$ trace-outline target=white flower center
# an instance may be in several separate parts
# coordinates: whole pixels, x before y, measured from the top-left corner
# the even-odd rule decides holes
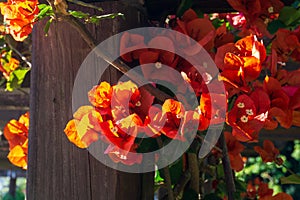
[[[137,107],[141,106],[141,102],[139,101],[135,104]]]
[[[237,105],[238,108],[244,108],[245,106],[245,104],[241,102],[240,101]]]
[[[248,117],[244,115],[240,118],[243,123],[247,123],[248,121]]]
[[[268,8],[268,12],[271,13],[275,12],[274,11],[274,8],[272,6]]]
[[[156,68],[159,69],[163,66],[162,65],[161,62],[156,62],[155,65]]]
[[[253,110],[251,109],[246,109],[246,114],[252,116],[250,115],[254,115]]]

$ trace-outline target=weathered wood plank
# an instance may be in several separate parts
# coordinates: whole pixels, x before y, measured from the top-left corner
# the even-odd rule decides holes
[[[72,88],[76,73],[82,62],[90,50],[88,46],[74,29],[64,22],[54,22],[49,31],[48,37],[45,37],[43,31],[44,23],[40,23],[36,25],[33,35],[33,67],[31,73],[30,131],[29,138],[29,158],[27,186],[27,198],[33,200],[51,200],[56,199],[89,200],[96,199],[105,200],[115,199],[122,200],[129,199],[136,200],[140,199],[142,186],[141,179],[139,174],[129,174],[119,172],[105,166],[91,156],[87,150],[80,150],[68,141],[63,132],[65,126],[68,120],[72,118],[71,102]],[[107,12],[122,12],[126,14],[126,20],[121,19],[113,20],[106,20],[100,23],[99,27],[92,26],[88,26],[99,42],[125,28],[137,26],[138,17],[136,12],[123,6],[120,3],[116,2],[106,2],[98,4]],[[108,79],[116,79],[117,71],[110,69]],[[153,200],[153,191],[146,197]],[[148,183],[151,188],[153,185],[153,181]]]
[[[12,92],[8,92],[1,88],[0,89],[0,110],[24,110],[29,109],[29,88],[22,88],[22,90],[16,90]]]

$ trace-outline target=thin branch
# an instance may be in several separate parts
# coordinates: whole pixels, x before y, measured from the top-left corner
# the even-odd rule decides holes
[[[199,184],[200,182],[198,162],[198,158],[197,154],[193,153],[188,153],[188,167],[191,173],[190,188],[194,190],[197,194],[198,196],[200,192],[199,191],[200,186]]]
[[[71,3],[72,3],[85,7],[91,8],[102,12],[104,10],[100,7],[98,7],[88,3],[82,2],[84,1],[74,0],[66,0]]]
[[[202,136],[198,135],[195,136],[202,141],[204,143],[210,144],[210,142],[206,141]],[[223,152],[222,149],[218,148],[220,147],[215,146],[212,148],[220,152],[221,154]]]
[[[224,132],[222,132],[222,133],[219,140],[220,144],[222,148],[222,155],[223,153],[222,162],[224,170],[225,177],[225,181],[227,189],[228,196],[228,200],[234,200],[234,192],[236,191],[233,174],[230,163],[230,160],[229,160],[227,147],[225,139]]]
[[[174,188],[174,196],[176,200],[178,199],[182,199],[183,195],[183,192],[187,184],[191,178],[191,174],[189,170],[186,170],[182,175],[179,181]]]
[[[127,73],[131,68],[122,61],[120,59],[112,60],[110,56],[103,52],[98,48],[96,48],[96,42],[90,33],[82,23],[75,18],[71,16],[65,16],[62,17],[63,21],[64,20],[74,27],[91,48],[95,50],[96,54],[116,69],[121,72],[127,76],[132,80],[138,84],[142,85],[143,83],[148,82],[139,74],[132,71],[129,76]],[[167,99],[172,99],[174,98],[170,96],[160,90],[149,84],[148,84],[143,87],[160,101],[163,102]]]
[[[172,188],[171,178],[168,166],[167,166],[163,168],[164,176],[165,184],[167,188],[168,192],[168,200],[175,200],[174,198],[174,194]],[[159,137],[157,137],[156,140],[158,145],[160,149],[163,148],[163,143],[161,138]]]
[[[25,62],[29,69],[31,69],[32,65],[27,59],[25,56],[24,56],[16,49],[9,43],[8,44],[10,49],[11,49]]]

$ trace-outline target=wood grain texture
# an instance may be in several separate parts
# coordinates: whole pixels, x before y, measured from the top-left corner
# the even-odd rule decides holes
[[[78,69],[90,50],[77,32],[72,29],[69,25],[63,22],[55,22],[51,25],[48,37],[45,37],[43,31],[44,23],[38,23],[35,28],[33,35],[33,66],[31,74],[30,128],[29,141],[29,160],[27,183],[27,198],[31,200],[95,200],[111,200],[115,199],[120,200],[135,200],[142,199],[142,174],[131,174],[119,172],[105,166],[90,155],[87,150],[83,150],[79,149],[69,142],[63,131],[67,122],[72,118],[72,102],[71,98],[73,83]],[[104,2],[99,4],[107,13],[112,12],[124,12],[126,20],[120,19],[102,21],[99,26],[88,25],[89,29],[99,42],[123,30],[138,26],[138,20],[137,13],[133,10],[126,8],[117,2]],[[120,74],[111,68],[105,76],[105,79],[115,81]],[[153,188],[150,193],[144,199],[153,199]],[[150,177],[151,183],[147,183],[151,189],[153,186],[153,178]],[[147,175],[153,177],[153,173]]]

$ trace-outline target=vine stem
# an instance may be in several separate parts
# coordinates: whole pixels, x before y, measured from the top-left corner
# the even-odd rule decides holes
[[[219,141],[222,148],[222,162],[224,170],[226,187],[227,187],[228,199],[229,200],[234,200],[234,192],[236,191],[233,174],[228,155],[228,151],[225,139],[224,132],[222,132]]]
[[[109,64],[122,73],[138,84],[143,85],[143,83],[148,82],[141,75],[133,71],[129,74],[127,73],[131,68],[122,61],[120,59],[112,60],[110,56],[106,53],[105,53],[98,48],[96,48],[96,42],[90,33],[82,23],[72,16],[66,15],[65,15],[61,18],[64,20],[74,27],[91,48],[95,50],[96,54],[104,60]],[[153,85],[148,84],[143,86],[143,87],[154,96],[161,102],[163,102],[167,99],[172,99],[174,98],[170,96],[158,89],[153,86]]]
[[[287,171],[293,175],[296,175],[296,173],[289,168],[284,164],[281,164],[282,167],[283,165],[284,169],[285,167]]]
[[[172,187],[171,178],[168,166],[167,166],[163,168],[164,176],[165,183],[168,191],[168,200],[175,200],[174,197],[174,195]],[[160,149],[163,148],[163,143],[161,138],[159,137],[157,137],[156,140],[158,145]]]

